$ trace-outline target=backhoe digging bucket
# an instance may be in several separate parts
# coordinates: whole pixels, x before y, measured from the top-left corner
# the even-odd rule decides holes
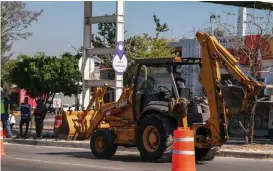
[[[97,87],[95,93],[93,94],[86,111],[62,111],[62,124],[55,132],[56,136],[60,139],[69,140],[84,140],[88,139],[86,134],[90,128],[93,126],[90,126],[91,122],[96,115],[99,115],[98,111],[100,111],[100,107],[103,103],[104,105],[103,98],[106,92],[106,90],[108,86],[109,85],[105,84],[104,87]],[[96,110],[92,109],[91,108],[94,103],[97,109]]]
[[[67,111],[63,113],[62,118],[62,125],[58,128],[57,128],[55,133],[59,139],[70,140],[85,140],[85,134],[90,127],[90,121],[92,118],[96,113],[96,111],[94,110],[90,110],[86,115],[84,118],[84,112],[82,111]]]
[[[221,89],[223,94],[224,100],[226,104],[227,107],[231,113],[232,114],[237,114],[241,109],[243,104],[244,98],[244,92],[242,87],[237,86],[233,85],[229,86],[228,85],[224,85],[220,87],[222,88]]]
[[[106,83],[102,89],[102,87],[98,87],[92,97],[86,110],[84,111],[62,111],[62,124],[55,132],[57,138],[67,140],[84,140],[89,139],[94,130],[98,128],[109,128],[109,123],[105,123],[104,118],[108,111],[114,110],[119,107],[120,103],[124,101],[129,101],[130,98],[131,100],[133,84],[130,88],[126,87],[124,88],[120,98],[117,102],[104,103],[103,98],[106,92],[107,85]],[[95,109],[91,109],[91,105],[95,104]]]

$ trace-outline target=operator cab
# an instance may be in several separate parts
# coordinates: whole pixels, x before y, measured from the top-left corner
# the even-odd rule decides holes
[[[178,66],[187,65],[199,65],[201,68],[201,58],[186,58],[176,57],[174,58],[162,58],[142,59],[138,59],[134,62],[137,66],[137,73],[134,82],[133,108],[134,114],[136,121],[146,110],[160,110],[161,113],[168,115],[168,105],[172,99],[177,99],[183,97],[187,99],[187,100],[191,100],[190,93],[190,87],[179,86],[177,76],[173,74],[178,74],[177,70]],[[196,110],[193,112],[198,113]],[[200,110],[199,113],[203,113]],[[195,120],[194,118],[189,120]],[[183,80],[183,74],[182,77],[180,76]]]

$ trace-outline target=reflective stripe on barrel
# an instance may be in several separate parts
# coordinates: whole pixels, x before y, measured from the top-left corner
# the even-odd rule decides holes
[[[173,150],[173,154],[189,155],[195,155],[195,151],[191,151],[179,150]],[[189,137],[185,138],[174,138],[174,142],[194,142],[194,138],[190,138]]]
[[[195,152],[193,151],[185,151],[177,150],[173,150],[173,154],[177,154],[186,155],[195,155]]]
[[[174,138],[174,142],[194,142],[194,138]]]
[[[194,137],[194,133],[192,130],[188,129],[186,129],[178,128],[178,129],[174,131],[173,151],[172,160],[172,171],[196,171],[195,160],[195,154]]]

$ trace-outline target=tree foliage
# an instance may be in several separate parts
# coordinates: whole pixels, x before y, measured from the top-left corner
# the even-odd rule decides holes
[[[218,29],[222,30],[225,34],[221,37],[231,40],[229,44],[234,54],[238,58],[242,56],[246,57],[246,64],[245,66],[254,77],[260,68],[260,63],[258,63],[257,58],[259,51],[263,50],[263,57],[272,57],[272,53],[267,43],[269,39],[273,37],[273,17],[271,11],[265,11],[265,17],[258,16],[253,14],[247,14],[247,21],[245,22],[246,26],[246,33],[250,39],[249,40],[250,44],[246,44],[243,38],[237,35],[237,27],[234,27],[234,25],[229,24],[229,19],[233,17],[237,17],[236,15],[229,12],[225,13],[226,17],[221,17],[226,19],[222,22],[220,16],[214,19],[214,23],[215,23]],[[248,45],[251,44],[251,46]]]
[[[99,23],[98,26],[98,31],[97,35],[92,34],[91,37],[91,41],[94,48],[113,48],[115,47],[116,39],[116,23]],[[98,57],[104,61],[104,65],[108,67],[111,67],[112,65],[112,56],[110,55],[99,55]],[[115,15],[115,12],[114,14],[111,15]]]
[[[10,85],[11,84],[6,81],[8,80],[4,80],[3,75],[7,74],[5,68],[6,64],[9,59],[13,54],[11,51],[12,47],[14,41],[22,39],[26,39],[33,34],[24,30],[29,28],[33,22],[33,21],[37,21],[38,17],[42,14],[43,10],[37,11],[31,11],[26,9],[26,5],[24,2],[14,1],[4,1],[2,2],[1,3],[1,71],[2,75],[1,76],[2,84],[1,86],[5,88],[5,92],[8,92]]]
[[[25,31],[30,26],[33,21],[37,21],[39,16],[42,14],[43,10],[37,11],[32,11],[26,10],[26,5],[24,2],[10,1],[5,1],[1,3],[1,57],[7,57],[3,55],[11,50],[12,44],[14,40],[26,39],[30,36],[33,34],[29,32],[25,32]]]
[[[15,84],[20,88],[26,90],[27,94],[32,98],[41,99],[45,103],[52,104],[47,102],[51,99],[52,101],[56,93],[62,93],[69,96],[80,93],[81,87],[77,84],[81,79],[81,74],[78,67],[78,60],[80,59],[74,56],[69,53],[64,53],[60,58],[47,56],[43,53],[38,53],[32,57],[25,55],[20,55],[16,62],[9,63],[7,69],[9,74],[4,77],[12,83]]]
[[[153,19],[156,25],[156,38],[158,38],[159,34],[165,32],[169,30],[167,23],[161,24],[160,22],[160,18],[159,20],[154,12],[153,17]]]

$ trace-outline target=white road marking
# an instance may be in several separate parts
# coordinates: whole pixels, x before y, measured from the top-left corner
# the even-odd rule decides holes
[[[23,144],[19,144],[4,142],[4,145],[13,146],[27,146],[41,148],[52,148],[61,149],[65,149],[79,151],[90,151],[90,153],[92,152],[88,149],[82,148],[75,148],[63,147],[51,146],[47,146],[33,145]],[[133,154],[137,155],[141,154],[139,152],[129,151],[118,151],[115,153],[120,154]]]
[[[6,157],[4,158],[15,160],[27,161],[34,162],[43,163],[52,164],[63,165],[78,166],[82,167],[97,168],[103,169],[114,170],[126,171],[128,169],[120,168],[108,167],[95,165],[83,164],[75,164],[64,162],[60,162],[48,161],[42,160],[32,159],[20,158]]]

